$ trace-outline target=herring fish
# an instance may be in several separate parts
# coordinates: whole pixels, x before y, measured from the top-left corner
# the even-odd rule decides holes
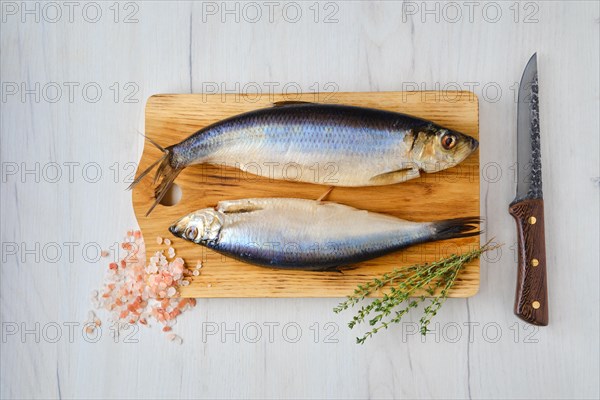
[[[419,177],[420,171],[431,173],[455,166],[469,156],[478,146],[477,140],[459,132],[444,128],[430,121],[390,111],[343,105],[296,102],[281,102],[272,107],[256,110],[228,118],[203,128],[179,143],[165,148],[151,141],[165,154],[135,179],[130,188],[134,186],[158,164],[154,181],[156,201],[148,213],[158,204],[180,172],[186,167],[196,164],[210,164],[234,167],[252,174],[278,179],[348,187],[388,185]]]
[[[169,231],[176,236],[207,247],[227,256],[249,263],[271,268],[325,271],[347,266],[384,255],[419,243],[478,235],[479,217],[456,218],[431,222],[413,222],[387,215],[358,209],[337,203],[293,198],[258,198],[222,201],[214,208],[201,209],[184,216],[171,225]]]

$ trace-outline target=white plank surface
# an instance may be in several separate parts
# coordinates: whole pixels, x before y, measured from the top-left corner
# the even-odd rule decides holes
[[[76,3],[71,23],[68,5],[58,1],[61,17],[44,3],[2,2],[0,44],[2,93],[0,130],[2,255],[0,305],[2,328],[0,397],[5,398],[502,398],[599,398],[599,252],[599,7],[597,2],[467,3],[353,2],[257,4],[263,13],[259,19],[247,3],[121,2],[118,23],[111,2],[97,3],[103,14],[95,24],[94,4]],[[90,308],[89,292],[100,284],[107,262],[86,259],[81,250],[87,242],[107,248],[136,224],[124,176],[128,162],[137,162],[141,152],[144,102],[150,94],[203,92],[214,83],[228,90],[249,89],[257,82],[266,96],[270,87],[345,91],[393,90],[473,87],[480,98],[481,165],[489,165],[481,187],[487,234],[506,244],[498,261],[482,263],[481,291],[474,298],[449,300],[436,319],[438,330],[424,340],[412,333],[420,313],[410,313],[405,324],[379,335],[362,347],[354,344],[355,333],[345,327],[350,314],[333,315],[334,299],[262,299],[200,300],[197,309],[182,317],[175,329],[186,341],[181,347],[168,342],[158,328],[135,333],[136,343],[113,342],[106,326],[98,343],[84,341],[79,325],[71,342],[65,323],[83,323]],[[514,196],[515,118],[514,87],[529,56],[537,50],[540,73],[542,141],[551,326],[534,331],[511,314],[517,265],[514,259],[515,227],[506,207]],[[95,103],[84,97],[82,87],[91,81],[102,89],[102,97]],[[234,334],[202,336],[213,327],[239,332],[239,341]],[[33,249],[39,244],[40,261],[31,253],[12,255],[14,247]],[[39,102],[32,93],[21,98],[22,90],[39,84]],[[53,181],[52,161],[61,165],[62,178]],[[39,183],[35,174],[20,175],[23,168],[33,169],[40,162]],[[132,104],[124,101],[133,86],[139,88]],[[70,183],[67,162],[79,163]],[[94,164],[100,165],[102,177],[93,184]],[[73,260],[68,257],[68,242],[77,242]],[[39,341],[34,334],[21,335],[23,329],[34,330],[39,322]],[[239,23],[221,7],[239,10]],[[62,87],[62,98],[51,103],[56,86]],[[78,83],[71,102],[67,88],[70,82]],[[53,343],[55,323],[61,326],[62,335]],[[261,327],[262,336],[253,344],[255,324]],[[124,17],[134,11],[137,22],[123,23]],[[337,22],[323,23],[323,19],[334,11]],[[302,335],[294,344],[295,327],[301,327]],[[39,11],[40,16],[24,13],[23,7]],[[324,337],[334,326],[333,344]],[[293,24],[295,6],[303,15]],[[116,102],[114,96],[115,81],[120,91]],[[56,246],[63,252],[54,263]],[[122,174],[114,179],[114,163]],[[270,339],[268,325],[277,324]],[[439,9],[439,17],[424,12]],[[269,7],[275,7],[271,23]]]

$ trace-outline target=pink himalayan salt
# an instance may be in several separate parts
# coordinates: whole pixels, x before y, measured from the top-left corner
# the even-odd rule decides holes
[[[175,334],[172,333],[167,335],[167,339],[171,341],[175,342],[181,345],[183,343],[183,339],[179,336]]]
[[[172,297],[177,294],[177,286],[190,284],[183,277],[191,274],[180,257],[175,258],[175,250],[170,246],[168,252],[173,261],[169,262],[162,252],[156,252],[150,259],[149,265],[144,265],[145,255],[145,245],[140,231],[128,231],[128,241],[122,243],[121,247],[129,252],[119,263],[110,263],[102,289],[93,296],[97,308],[103,308],[110,312],[113,320],[122,323],[126,323],[148,325],[148,318],[152,318],[164,324],[167,332],[180,314],[196,305],[195,299],[179,299]],[[102,322],[93,315],[88,329],[92,330]],[[174,341],[182,342],[181,338],[176,335]]]

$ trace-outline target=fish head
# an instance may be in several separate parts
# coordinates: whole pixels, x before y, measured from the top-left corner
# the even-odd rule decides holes
[[[169,227],[169,231],[174,235],[183,239],[199,244],[217,239],[222,225],[222,220],[219,212],[211,208],[194,211],[176,221]]]
[[[432,124],[429,124],[413,131],[413,142],[411,146],[411,160],[421,170],[429,173],[436,172],[455,166],[461,162],[477,149],[479,144],[477,140],[467,135]]]

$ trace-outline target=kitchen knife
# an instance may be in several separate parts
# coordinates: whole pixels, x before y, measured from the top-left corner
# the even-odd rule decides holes
[[[509,211],[516,221],[518,238],[518,266],[516,295],[514,309],[515,314],[522,319],[532,324],[544,326],[548,324],[548,301],[544,225],[544,215],[541,166],[539,114],[538,99],[538,85],[537,58],[535,53],[529,61],[523,73],[520,84],[518,95],[517,134],[517,144],[518,176],[516,197],[509,207]]]

